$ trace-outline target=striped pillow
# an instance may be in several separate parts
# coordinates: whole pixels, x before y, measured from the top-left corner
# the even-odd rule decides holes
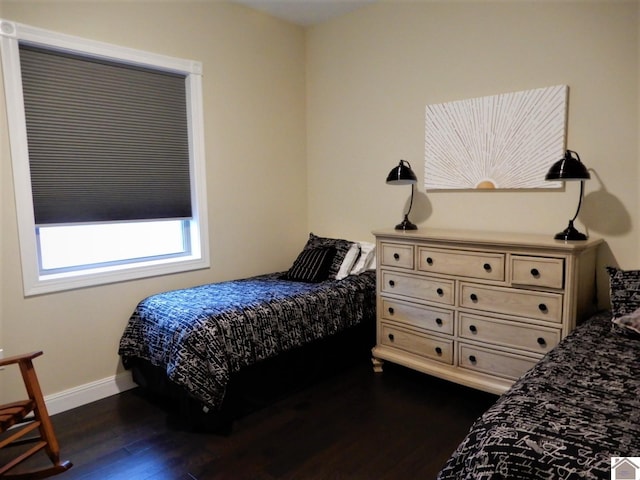
[[[289,280],[316,283],[327,280],[332,263],[336,254],[336,249],[333,247],[320,247],[316,248],[304,249],[298,256],[291,267],[283,277]]]
[[[317,236],[311,232],[305,245],[304,250],[326,247],[333,247],[336,251],[329,269],[328,277],[332,279],[336,278],[346,255],[354,242],[342,239],[323,237]]]

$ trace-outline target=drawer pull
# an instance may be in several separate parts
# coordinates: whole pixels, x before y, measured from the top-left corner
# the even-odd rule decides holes
[[[473,334],[476,334],[477,332],[477,327],[475,325],[471,325],[470,324],[469,329]]]
[[[474,355],[470,355],[469,358],[470,363],[474,364],[474,366],[477,362],[477,360],[475,356]]]
[[[548,307],[543,303],[542,303],[538,305],[539,310],[546,313],[548,311]]]
[[[394,309],[393,307],[389,307],[388,310],[389,314],[392,315],[394,314]]]
[[[438,288],[436,291],[439,296],[443,296],[444,294],[444,292],[442,288]]]
[[[440,347],[436,347],[435,350],[436,354],[440,356],[442,355],[442,348]]]
[[[541,346],[546,346],[546,342],[544,338],[543,337],[539,337],[538,339],[537,337],[537,343]]]
[[[394,253],[393,256],[393,257],[395,260],[399,260],[400,259],[400,255],[398,253]]]
[[[393,287],[395,286],[395,282],[394,280],[390,280],[389,282],[389,286]]]
[[[440,318],[436,318],[436,320],[435,321],[438,326],[442,326],[443,324],[443,320]]]
[[[490,264],[489,263],[485,263],[483,266],[483,267],[486,272],[491,272],[492,268]]]
[[[394,336],[391,332],[389,335],[388,333],[388,337],[391,342],[395,341],[394,340]]]
[[[476,302],[478,301],[478,298],[476,294],[472,293],[470,296],[471,301]]]
[[[429,265],[433,265],[433,263],[434,263],[432,258],[431,257],[427,257],[426,259],[426,263]]]
[[[536,278],[538,278],[540,275],[540,273],[538,269],[534,268],[533,267],[530,271],[531,275]]]

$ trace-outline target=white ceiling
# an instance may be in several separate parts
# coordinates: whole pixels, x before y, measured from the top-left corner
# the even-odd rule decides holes
[[[353,11],[377,0],[232,0],[238,3],[268,13],[274,16],[302,26],[309,26],[318,24],[330,19]]]

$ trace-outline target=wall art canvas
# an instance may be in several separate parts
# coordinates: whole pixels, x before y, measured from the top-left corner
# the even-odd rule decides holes
[[[515,189],[560,188],[562,182],[548,182],[543,178],[552,164],[563,157],[566,147],[566,127],[568,86],[560,85],[524,91],[430,105],[426,106],[424,183],[426,190],[445,189]]]

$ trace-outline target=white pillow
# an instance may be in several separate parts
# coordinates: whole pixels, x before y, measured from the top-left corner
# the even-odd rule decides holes
[[[613,323],[633,331],[640,334],[640,307],[633,312],[613,319]]]
[[[376,257],[375,252],[371,257],[371,259],[366,269],[369,270],[376,270]]]
[[[349,274],[352,268],[358,259],[361,253],[359,243],[355,242],[350,247],[345,256],[338,272],[336,275],[336,280],[340,280],[346,278]]]
[[[361,252],[360,256],[350,272],[351,275],[357,275],[373,267],[375,270],[375,244],[368,242],[358,242]]]

